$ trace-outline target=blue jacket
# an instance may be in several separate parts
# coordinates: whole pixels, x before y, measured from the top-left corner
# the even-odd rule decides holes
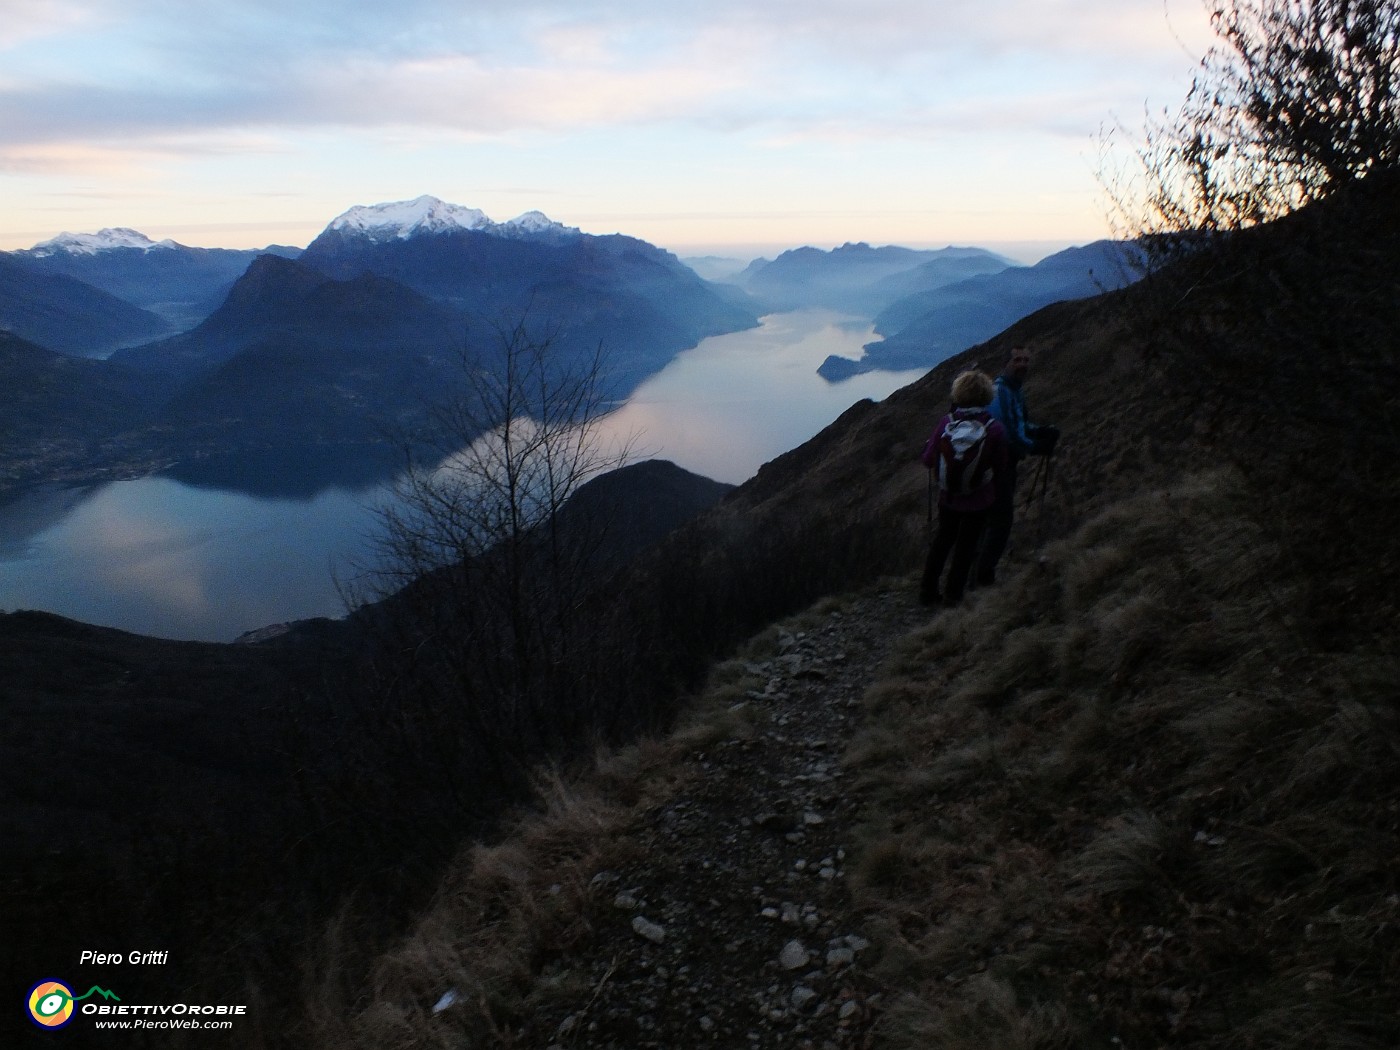
[[[996,394],[988,408],[991,415],[1001,423],[1007,434],[1012,459],[1016,460],[1031,454],[1036,446],[1032,434],[1035,428],[1028,420],[1025,401],[1020,380],[999,374],[995,379]]]

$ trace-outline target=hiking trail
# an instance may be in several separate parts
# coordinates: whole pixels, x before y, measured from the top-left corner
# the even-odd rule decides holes
[[[871,944],[850,901],[846,881],[852,835],[862,811],[840,759],[862,717],[861,697],[895,642],[930,617],[906,587],[894,585],[859,595],[806,631],[778,628],[776,653],[744,669],[764,685],[743,700],[753,733],[699,745],[688,756],[699,768],[673,795],[641,813],[623,833],[632,862],[595,875],[590,890],[606,903],[585,952],[554,961],[541,977],[565,973],[589,991],[586,997],[553,1001],[528,1021],[518,1045],[559,1050],[714,1047],[828,1049],[869,1046],[869,1033],[883,996],[862,961]]]

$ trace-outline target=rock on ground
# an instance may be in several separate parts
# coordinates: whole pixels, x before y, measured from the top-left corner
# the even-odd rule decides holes
[[[653,809],[628,833],[635,838],[634,865],[596,878],[608,905],[584,954],[556,960],[543,977],[577,993],[549,997],[521,1034],[521,1046],[631,1050],[644,1047],[805,1048],[820,1050],[865,1046],[882,997],[861,959],[869,947],[846,890],[848,848],[859,807],[846,785],[839,759],[861,713],[860,698],[891,643],[927,616],[906,593],[893,589],[859,599],[809,631],[781,633],[775,657],[747,669],[765,684],[749,696],[756,731],[750,737],[705,744],[692,756],[702,771],[684,790]]]

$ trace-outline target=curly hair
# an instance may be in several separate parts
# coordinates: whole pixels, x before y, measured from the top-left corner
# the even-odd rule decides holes
[[[991,403],[996,394],[993,382],[985,373],[973,370],[964,372],[958,375],[953,382],[951,390],[951,399],[954,408],[966,408],[983,407]]]

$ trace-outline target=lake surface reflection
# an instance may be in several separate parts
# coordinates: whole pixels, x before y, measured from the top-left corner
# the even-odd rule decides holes
[[[762,464],[808,440],[861,398],[881,399],[925,372],[867,373],[833,385],[816,374],[816,369],[831,353],[859,359],[863,346],[877,338],[870,322],[818,309],[766,316],[758,329],[709,339],[677,356],[666,368],[647,381],[609,421],[609,429],[618,434],[636,433],[639,447],[648,457],[666,459],[696,473],[736,485],[752,476]]]
[[[0,609],[41,609],[87,622],[159,637],[222,641],[271,623],[344,613],[335,576],[347,578],[369,559],[377,506],[388,491],[384,471],[356,464],[227,463],[80,490],[46,487],[0,508]],[[713,478],[738,484],[762,464],[808,439],[862,397],[880,399],[922,373],[870,373],[839,384],[827,384],[814,370],[831,353],[858,358],[861,346],[875,338],[869,323],[817,310],[768,317],[758,329],[710,339],[680,355],[604,423],[611,435],[632,438],[643,458],[663,458]]]

